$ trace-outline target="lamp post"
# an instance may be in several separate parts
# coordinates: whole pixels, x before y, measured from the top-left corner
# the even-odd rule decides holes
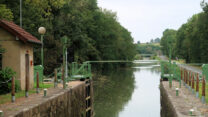
[[[68,77],[67,68],[68,67],[67,64],[67,49],[66,44],[67,46],[67,39],[68,39],[65,35],[61,40],[63,47],[63,65],[64,73],[66,73],[62,75],[64,75],[63,82],[63,87],[65,90],[66,86],[66,78]]]
[[[41,50],[41,64],[43,68],[44,66],[43,65],[44,61],[43,63],[44,56],[43,49],[43,38],[46,31],[45,27],[40,27],[38,30],[39,34],[41,34],[41,41],[42,45]]]
[[[169,67],[170,71],[169,76],[169,87],[172,88],[172,76],[171,72],[172,68],[171,61],[172,54],[171,41],[169,41]]]
[[[42,70],[44,70],[44,54],[43,45],[44,47],[43,41],[44,33],[45,35],[46,31],[45,27],[39,27],[38,31],[41,36],[41,41],[42,45],[41,50],[41,64],[43,69]],[[43,76],[44,72],[42,71],[42,82],[43,80]]]

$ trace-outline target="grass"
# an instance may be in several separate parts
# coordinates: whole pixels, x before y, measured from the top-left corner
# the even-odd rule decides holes
[[[2,104],[6,103],[11,102],[11,97],[12,99],[11,94],[12,93],[10,93],[6,94],[0,95],[0,104]],[[55,85],[53,83],[49,84],[42,84],[42,83],[39,85],[40,89],[49,88],[53,87]],[[17,99],[25,96],[25,91],[20,91],[15,93],[15,98]],[[29,91],[29,95],[32,94],[36,93],[36,88],[35,90],[36,87],[36,83],[33,89]]]
[[[12,98],[10,93],[7,93],[9,94],[0,95],[0,104],[5,104],[3,103],[11,102],[11,98]],[[25,95],[25,91],[22,91],[15,93],[15,97],[16,99],[22,97],[26,96]],[[33,94],[37,92],[35,90],[31,90],[30,89],[29,94]]]
[[[54,84],[53,83],[49,83],[45,84],[44,83],[40,83],[39,86],[40,89],[49,88],[54,87]],[[36,88],[36,84],[35,83],[34,88]]]

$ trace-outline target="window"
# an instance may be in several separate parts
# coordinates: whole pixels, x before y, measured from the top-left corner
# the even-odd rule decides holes
[[[0,70],[2,70],[2,53],[0,53]]]

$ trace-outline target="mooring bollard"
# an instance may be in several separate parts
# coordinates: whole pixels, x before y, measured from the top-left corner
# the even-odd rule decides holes
[[[195,74],[193,72],[192,77],[192,94],[196,93],[195,92],[194,90],[195,84],[194,80],[195,82],[194,78]]]
[[[179,88],[176,88],[176,96],[179,96]]]
[[[44,97],[48,96],[47,95],[47,89],[44,89]]]
[[[37,87],[36,85],[36,93],[39,94],[39,72],[37,72],[36,83]]]
[[[12,98],[12,102],[15,102],[15,77],[12,77],[12,90],[11,94]]]
[[[199,96],[199,74],[197,73],[196,86],[196,98],[200,97]]]
[[[57,86],[57,69],[55,69],[54,72],[54,88],[58,87]]]
[[[189,111],[189,115],[192,116],[193,116],[194,109],[190,109]]]
[[[3,111],[1,109],[0,112],[0,117],[4,117]]]

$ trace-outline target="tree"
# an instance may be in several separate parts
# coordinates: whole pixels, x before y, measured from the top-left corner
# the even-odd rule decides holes
[[[0,4],[0,19],[4,19],[7,20],[12,21],[14,17],[13,18],[13,14],[11,10],[12,9],[8,9],[5,4]]]
[[[173,50],[175,50],[174,46],[175,48],[176,39],[176,35],[177,31],[172,29],[167,29],[163,32],[163,36],[162,36],[160,44],[161,44],[162,48],[161,48],[163,53],[166,55],[169,55],[170,48],[172,53],[173,58],[175,55],[175,51]]]

